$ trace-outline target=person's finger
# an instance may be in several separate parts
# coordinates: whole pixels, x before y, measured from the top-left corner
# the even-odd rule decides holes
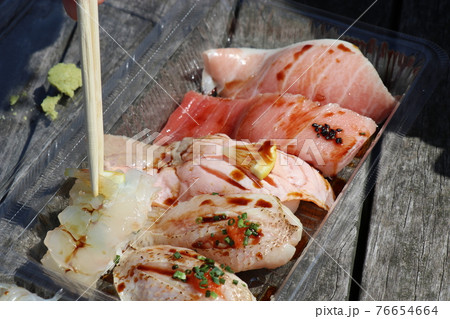
[[[75,20],[77,20],[77,7],[76,0],[62,0],[64,7],[68,16]],[[106,0],[98,0],[99,5],[100,4],[104,2]]]

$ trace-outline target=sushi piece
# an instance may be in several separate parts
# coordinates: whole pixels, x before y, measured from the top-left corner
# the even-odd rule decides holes
[[[213,260],[204,257],[193,250],[166,245],[152,246],[135,250],[130,248],[124,253],[114,271],[114,283],[121,300],[130,301],[142,301],[146,300],[161,301],[175,300],[180,301],[192,301],[196,300],[213,301],[227,300],[232,301],[251,301],[256,300],[245,283],[236,276],[230,268],[224,265],[221,266]]]
[[[144,246],[150,244],[166,244],[193,249],[199,253],[220,263],[229,265],[236,272],[255,269],[266,268],[273,269],[286,264],[293,256],[302,234],[302,224],[298,218],[274,196],[262,194],[238,194],[236,195],[200,195],[179,204],[162,215],[134,245]]]
[[[328,39],[321,39],[302,42],[278,49],[267,50],[243,48],[228,48],[207,50],[203,53],[204,69],[202,83],[203,91],[207,93],[216,88],[220,96],[230,98],[249,98],[261,93],[282,93],[301,94],[308,98],[318,102],[322,105],[334,103],[368,117],[379,123],[386,119],[395,106],[395,100],[384,85],[376,70],[355,45],[345,41]]]
[[[70,191],[70,206],[66,207],[58,216],[61,226],[47,232],[44,243],[48,250],[41,261],[44,266],[61,273],[70,278],[87,285],[94,284],[101,275],[114,266],[114,260],[117,255],[121,255],[133,233],[139,231],[149,218],[158,218],[152,215],[151,204],[157,190],[153,185],[153,178],[136,170],[130,170],[125,174],[117,172],[106,172],[100,176],[100,195],[96,197],[92,195],[88,170],[67,170],[67,176],[78,178]]]
[[[45,299],[41,297],[36,294],[31,292],[26,289],[13,284],[0,283],[0,301],[42,301],[46,300],[51,301],[55,301],[60,299],[60,294],[56,292],[55,296],[49,299]]]
[[[337,175],[345,166],[349,164],[363,145],[376,130],[376,123],[369,118],[333,103],[321,106],[318,102],[314,102],[300,95],[286,94],[282,95],[269,93],[261,94],[249,99],[231,99],[208,96],[191,91],[186,94],[181,105],[170,117],[166,125],[157,138],[155,142],[180,140],[186,135],[194,137],[200,137],[208,134],[223,133],[235,139],[248,141],[255,143],[264,140],[270,140],[282,150],[299,157],[307,162],[327,176]],[[185,108],[189,113],[184,112]]]
[[[295,212],[300,200],[309,201],[326,210],[330,208],[334,201],[334,193],[327,180],[315,169],[299,158],[278,150],[269,143],[255,144],[236,141],[222,134],[217,134],[197,139],[186,138],[181,141],[172,143],[166,146],[160,146],[151,152],[133,152],[147,157],[146,159],[134,158],[135,162],[146,162],[147,166],[144,171],[156,177],[155,185],[161,189],[153,205],[168,208],[174,206],[179,202],[186,201],[197,195],[217,193],[222,195],[231,194],[246,194],[250,193],[271,194],[278,197],[285,205]],[[113,161],[105,157],[105,165],[108,170],[123,169],[127,167],[134,167],[133,162],[125,163],[118,158],[123,159],[127,156],[118,156],[117,151]],[[120,137],[108,136],[105,140],[105,150],[111,142],[115,144],[117,149],[122,142],[122,152],[126,152],[127,139]]]

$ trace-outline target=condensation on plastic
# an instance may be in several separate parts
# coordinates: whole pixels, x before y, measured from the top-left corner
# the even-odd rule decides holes
[[[284,1],[233,0],[189,1],[180,0],[143,41],[136,51],[103,87],[105,132],[133,136],[146,129],[147,137],[160,129],[187,91],[200,89],[202,65],[201,52],[212,47],[239,46],[267,48],[279,47],[303,40],[341,37],[356,44],[374,65],[391,93],[399,98],[400,104],[381,127],[367,151],[342,176],[347,181],[332,209],[321,216],[310,230],[314,237],[330,214],[343,214],[347,211],[360,209],[359,204],[373,186],[380,168],[379,155],[366,161],[375,144],[386,129],[396,136],[383,146],[383,153],[394,157],[399,144],[409,129],[448,66],[448,58],[443,50],[430,42],[376,27],[359,23],[347,30],[352,21],[318,10]],[[5,199],[0,205],[0,280],[19,284],[47,298],[62,290],[62,300],[113,300],[117,299],[109,282],[101,282],[95,287],[88,287],[70,282],[62,276],[43,268],[38,261],[46,251],[42,241],[47,231],[58,225],[57,214],[68,204],[68,194],[71,184],[63,175],[65,168],[83,166],[86,156],[84,126],[84,112],[78,110],[66,125],[50,135],[50,141],[39,154],[31,154],[34,160],[17,173]],[[281,300],[294,299],[311,270],[298,267],[302,257],[298,257],[277,270],[250,271],[242,274],[256,296],[261,297],[273,286],[277,292],[272,298]],[[364,164],[368,169],[360,169]]]

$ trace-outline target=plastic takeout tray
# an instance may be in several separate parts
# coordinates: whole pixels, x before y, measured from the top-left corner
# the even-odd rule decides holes
[[[386,129],[398,136],[382,147],[383,151],[394,157],[397,143],[408,130],[447,67],[448,57],[440,48],[427,41],[364,24],[357,24],[346,31],[351,21],[308,7],[283,1],[270,1],[250,0],[184,1],[180,0],[143,41],[134,54],[103,87],[105,131],[114,134],[132,136],[145,131],[147,136],[160,130],[173,110],[189,90],[200,90],[202,68],[201,51],[217,47],[236,47],[275,48],[306,40],[324,38],[340,38],[355,43],[374,65],[389,90],[401,103],[379,129],[371,144],[339,177],[334,186],[339,194],[335,204],[328,213],[306,205],[297,213],[309,234],[315,237],[330,214],[345,214],[350,210],[360,209],[360,204],[372,187],[378,169],[384,169],[376,165],[378,158],[373,158],[369,166],[367,159],[375,144]],[[47,230],[58,226],[57,215],[67,204],[71,182],[64,177],[65,168],[82,166],[86,158],[84,126],[84,113],[79,108],[64,127],[55,126],[50,143],[38,154],[31,154],[34,159],[26,168],[18,172],[5,200],[0,205],[0,280],[17,283],[48,298],[60,290],[63,299],[72,300],[82,299],[111,300],[117,299],[109,282],[101,280],[97,287],[85,287],[71,282],[59,275],[43,268],[39,262],[46,250],[42,242]],[[247,281],[257,299],[294,299],[307,273],[299,273],[298,264],[307,248],[308,238],[304,236],[294,259],[286,265],[277,269],[253,271],[237,274]]]

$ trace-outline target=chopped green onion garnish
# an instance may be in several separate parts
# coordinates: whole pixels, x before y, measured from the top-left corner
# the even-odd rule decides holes
[[[225,284],[225,279],[224,278],[220,278],[219,280],[220,284]]]
[[[203,218],[201,217],[197,217],[195,220],[195,221],[197,224],[201,224],[203,222]]]
[[[205,263],[210,264],[214,264],[215,262],[213,259],[207,258],[205,259]]]
[[[231,273],[235,273],[234,272],[231,268],[231,267],[227,265],[228,266],[225,266],[224,270]]]
[[[228,236],[224,238],[224,240],[229,246],[233,246],[234,245],[234,241]]]
[[[217,298],[217,294],[214,291],[206,290],[205,295],[206,298],[210,298],[210,297],[215,299]]]
[[[218,215],[214,215],[213,218],[214,221],[219,221],[220,220],[220,216]]]
[[[212,195],[219,195],[219,193],[213,192]]]
[[[208,298],[210,297],[215,299],[215,298],[219,297],[218,296],[215,292],[208,290],[205,292],[205,296]]]
[[[180,259],[181,258],[181,254],[179,252],[175,252],[173,255],[174,258],[176,259]]]
[[[185,271],[185,275],[186,274],[188,275],[192,273],[192,270],[188,269],[186,269]]]
[[[238,283],[238,280],[234,280],[231,282],[235,285],[239,284]]]
[[[226,229],[222,229],[222,234],[226,235],[227,234],[227,230]]]
[[[211,232],[210,237],[214,237],[214,233],[212,233]]]
[[[231,226],[235,224],[235,219],[232,218],[228,220],[228,225]]]
[[[194,276],[198,279],[203,279],[204,277],[204,273],[203,272],[201,273],[195,272]]]
[[[206,257],[199,255],[197,257],[198,260],[205,260],[206,258]]]
[[[174,270],[178,268],[180,266],[176,265],[173,265],[172,268]]]
[[[244,222],[244,220],[243,219],[239,219],[237,225],[239,228],[244,228],[245,227]]]
[[[219,279],[218,277],[211,277],[214,283],[218,285],[220,284]]]
[[[199,284],[199,287],[203,289],[209,288],[208,287],[208,281],[205,277],[204,280],[203,278]]]
[[[243,213],[241,216],[242,219],[247,219],[247,213]]]
[[[218,267],[214,267],[211,271],[211,273],[210,271],[211,276],[223,276],[224,274],[224,272],[220,269]]]
[[[113,261],[115,263],[113,264],[118,264],[120,260],[120,255],[116,255]]]
[[[249,237],[247,236],[245,236],[243,241],[243,245],[246,246],[248,245]]]
[[[172,278],[182,280],[186,280],[186,274],[183,272],[178,270],[173,274]]]
[[[244,233],[245,236],[249,236],[253,234],[252,230],[250,229],[246,229]]]

